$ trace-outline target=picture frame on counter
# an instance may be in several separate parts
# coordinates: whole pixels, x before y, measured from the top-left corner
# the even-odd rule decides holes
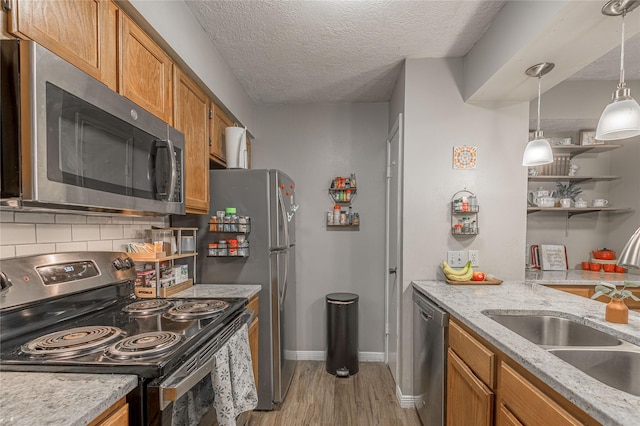
[[[566,271],[568,268],[568,263],[566,250],[566,246],[562,245],[543,245],[545,244],[539,246],[540,254],[540,265],[542,270],[549,271]]]
[[[604,144],[604,141],[602,141],[595,139],[595,130],[588,129],[584,129],[579,131],[579,137],[580,145],[586,146],[593,145],[600,145]]]

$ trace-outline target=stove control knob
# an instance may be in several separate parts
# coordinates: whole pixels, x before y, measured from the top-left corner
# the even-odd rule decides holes
[[[116,270],[121,270],[126,268],[126,266],[124,260],[121,258],[116,258],[112,263]]]
[[[0,272],[0,294],[4,294],[12,285],[11,281],[9,280],[3,272]]]
[[[124,259],[125,269],[130,269],[134,267],[135,267],[135,263],[132,258],[128,257],[127,257]]]

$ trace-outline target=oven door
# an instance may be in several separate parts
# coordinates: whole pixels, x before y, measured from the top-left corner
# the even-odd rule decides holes
[[[217,425],[217,417],[214,405],[214,391],[212,381],[212,373],[216,367],[215,353],[226,344],[230,337],[235,333],[245,324],[250,324],[253,318],[253,311],[245,310],[227,325],[192,357],[180,365],[179,369],[164,377],[155,380],[147,386],[146,424],[167,426]]]

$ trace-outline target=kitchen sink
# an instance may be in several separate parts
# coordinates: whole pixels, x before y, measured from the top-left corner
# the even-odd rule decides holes
[[[580,349],[549,349],[549,352],[601,382],[619,390],[635,395],[640,396],[640,352],[621,350],[591,349],[586,350]]]
[[[618,346],[623,342],[613,336],[573,320],[548,314],[514,314],[484,313],[488,317],[530,341],[541,346]]]

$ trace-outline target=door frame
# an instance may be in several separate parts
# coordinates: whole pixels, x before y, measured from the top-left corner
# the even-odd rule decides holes
[[[402,242],[403,238],[402,231],[403,180],[402,176],[403,170],[403,139],[404,135],[403,122],[403,114],[399,113],[388,135],[386,142],[385,198],[385,257],[384,266],[385,318],[384,351],[385,362],[391,367],[394,380],[398,383],[400,369],[400,357],[398,356],[393,369],[389,362],[389,340],[391,336],[390,323],[391,314],[396,316],[395,344],[396,352],[399,353],[400,344],[402,312]],[[395,264],[396,268],[395,274],[396,290],[394,294],[396,305],[396,312],[390,312],[391,301],[389,296],[390,288],[390,267],[391,217],[391,167],[392,141],[397,132],[398,136],[398,148],[397,159],[398,181],[395,182],[398,200],[395,232],[396,254]]]

